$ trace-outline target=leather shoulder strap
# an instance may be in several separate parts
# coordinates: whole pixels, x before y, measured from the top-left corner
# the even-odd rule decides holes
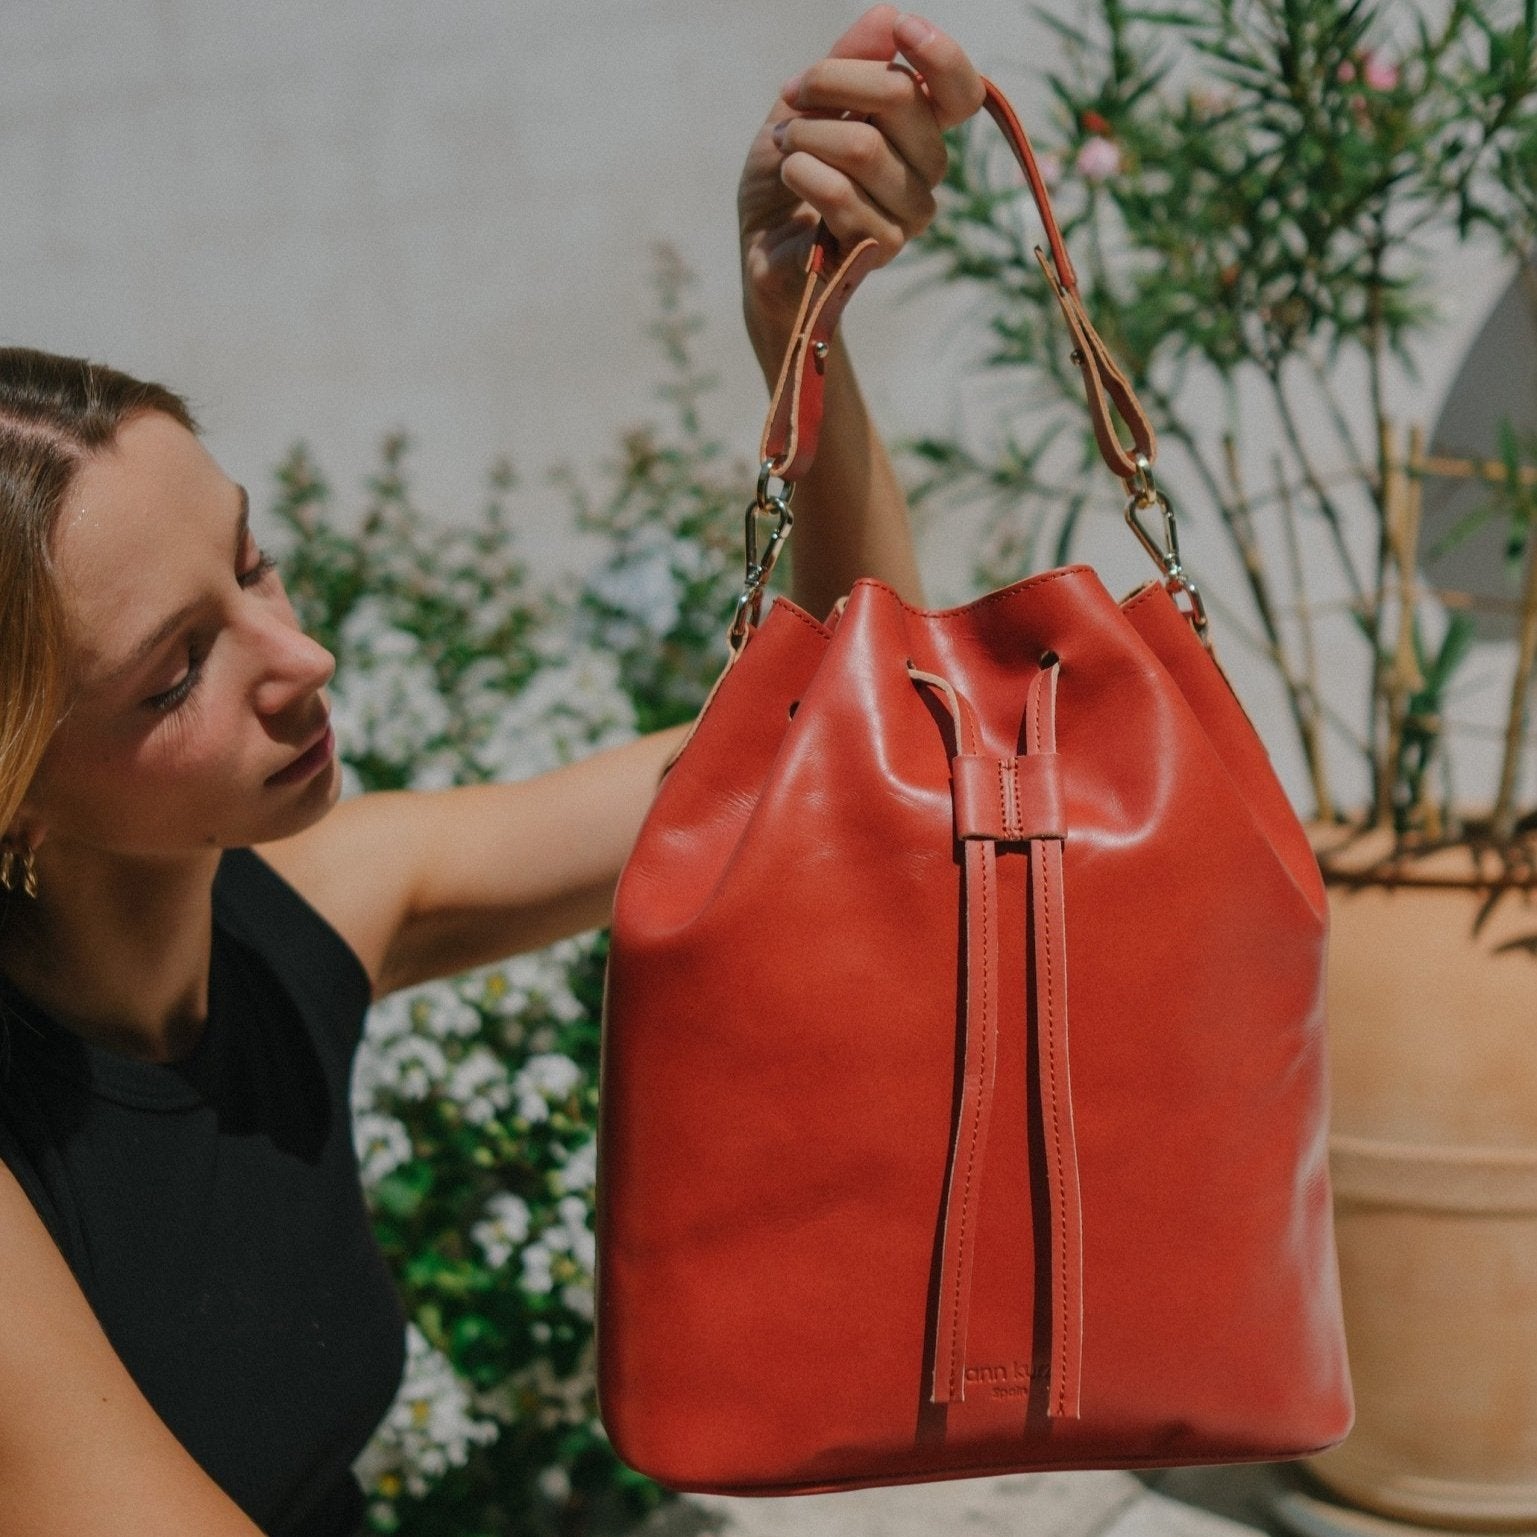
[[[1032,146],[1009,102],[991,81],[984,80],[984,106],[1003,133],[1022,170],[1043,221],[1050,257],[1038,247],[1035,252],[1065,318],[1074,343],[1073,357],[1083,375],[1095,438],[1107,466],[1123,482],[1138,478],[1140,457],[1150,469],[1157,456],[1153,428],[1124,373],[1117,366],[1083,309],[1076,280]],[[798,314],[771,403],[760,446],[760,461],[785,482],[799,479],[814,461],[821,419],[825,358],[837,322],[858,283],[879,264],[879,248],[872,238],[843,253],[824,226],[819,228],[807,262],[807,277]],[[1111,415],[1112,404],[1131,432],[1132,448],[1124,446]]]

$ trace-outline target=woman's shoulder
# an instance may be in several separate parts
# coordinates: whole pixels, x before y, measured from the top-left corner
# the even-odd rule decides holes
[[[373,997],[369,973],[349,941],[261,849],[237,848],[224,851],[213,888],[215,922],[219,927],[258,955],[301,1005],[309,1004],[326,1014],[344,1014],[349,1025],[361,1019]]]
[[[364,793],[341,802],[310,828],[289,837],[246,852],[257,858],[345,944],[370,980],[370,988],[378,983],[390,943],[409,909],[416,830],[412,809],[426,797],[410,791]],[[244,879],[249,871],[236,861],[235,879]]]

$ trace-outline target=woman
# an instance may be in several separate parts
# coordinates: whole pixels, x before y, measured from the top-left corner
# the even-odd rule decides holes
[[[0,1082],[0,1531],[7,1537],[253,1534],[338,1537],[357,1528],[362,1500],[347,1468],[395,1392],[402,1320],[363,1210],[347,1125],[346,1074],[367,1000],[604,923],[616,878],[678,732],[663,732],[523,784],[356,797],[341,805],[325,692],[333,658],[301,633],[273,569],[251,538],[246,498],[204,451],[177,396],[96,367],[13,349],[0,354],[0,857],[0,977],[6,1027]],[[867,12],[817,65],[787,84],[749,151],[739,197],[746,325],[766,374],[778,368],[816,216],[842,241],[874,234],[888,257],[927,222],[945,159],[940,133],[980,105],[981,83],[959,47],[929,24],[883,5]],[[840,348],[830,356],[822,458],[799,487],[795,598],[821,612],[859,575],[873,573],[918,596],[903,502]]]

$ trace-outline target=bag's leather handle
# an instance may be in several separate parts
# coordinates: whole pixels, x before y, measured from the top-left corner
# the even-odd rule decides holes
[[[1153,428],[1124,373],[1117,367],[1082,306],[1074,273],[1031,144],[1010,104],[992,82],[984,79],[984,106],[1002,131],[1024,173],[1045,228],[1050,258],[1037,246],[1036,255],[1061,308],[1074,342],[1074,357],[1084,378],[1095,438],[1107,466],[1128,486],[1145,486],[1144,474],[1157,459]],[[760,446],[760,461],[775,475],[790,483],[801,477],[814,460],[820,427],[825,359],[837,322],[855,287],[878,263],[878,243],[869,238],[843,253],[824,225],[819,228],[807,263],[807,282],[771,404]],[[1131,432],[1132,448],[1125,448],[1110,414],[1111,402]]]

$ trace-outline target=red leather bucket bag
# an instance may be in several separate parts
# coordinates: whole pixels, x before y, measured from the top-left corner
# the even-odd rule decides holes
[[[1009,1471],[1277,1459],[1316,1452],[1344,1437],[1352,1414],[1331,1228],[1322,997],[1326,899],[1313,854],[1255,733],[1206,644],[1199,598],[1180,565],[1146,418],[1088,321],[1029,144],[992,86],[987,102],[1029,177],[1052,251],[1039,256],[1071,329],[1102,454],[1129,491],[1128,517],[1161,567],[1160,577],[1118,603],[1087,566],[1047,571],[956,609],[920,611],[878,581],[862,581],[826,622],[779,598],[759,623],[758,598],[788,521],[788,489],[814,452],[823,344],[874,251],[819,244],[765,438],[758,510],[781,514],[763,560],[752,547],[726,671],[659,792],[616,895],[602,1052],[598,1234],[599,1394],[605,1426],[624,1461],[675,1488],[769,1495]],[[1111,426],[1107,394],[1133,433],[1129,451]]]

